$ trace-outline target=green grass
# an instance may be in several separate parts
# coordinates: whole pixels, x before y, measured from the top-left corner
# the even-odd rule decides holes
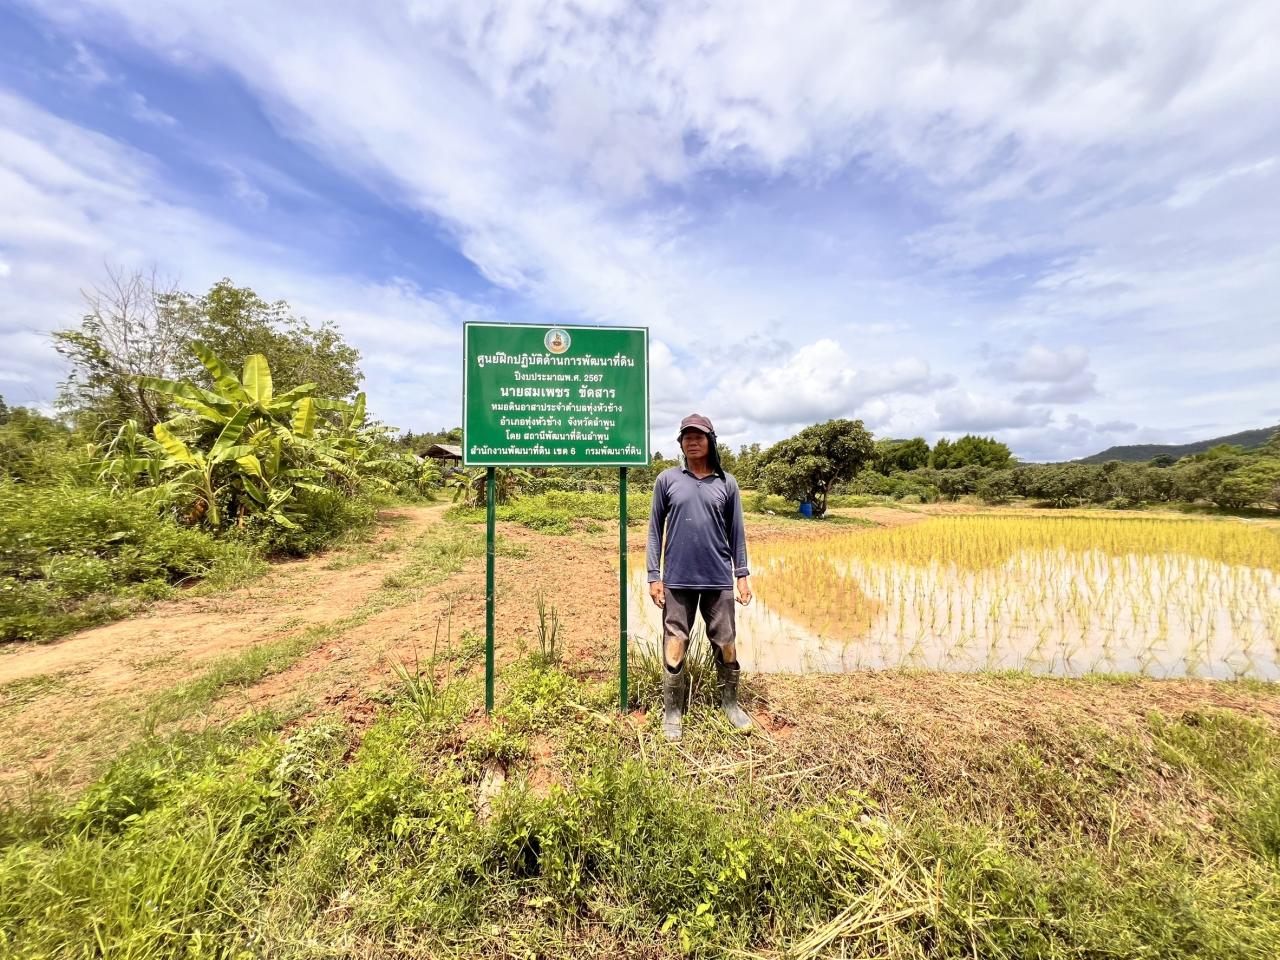
[[[262,568],[252,546],[218,541],[203,531],[182,526],[160,515],[154,502],[142,495],[116,495],[104,490],[0,483],[0,642],[46,641],[78,629],[124,616],[148,601],[170,596],[176,587],[203,579],[223,587],[241,582]]]
[[[526,661],[508,669],[492,721],[473,719],[480,685],[403,682],[396,696],[362,735],[329,723],[282,734],[274,717],[253,717],[230,728],[149,740],[126,753],[78,800],[54,811],[11,808],[0,820],[0,949],[8,956],[586,956],[1271,957],[1280,947],[1280,865],[1276,857],[1280,741],[1273,730],[1238,714],[1212,711],[1152,717],[1126,734],[1087,723],[1029,728],[1021,740],[965,743],[965,777],[927,769],[920,745],[893,733],[892,716],[855,721],[835,708],[787,742],[733,734],[704,701],[696,700],[680,747],[662,743],[655,709],[642,725],[621,721],[611,707],[617,689]],[[876,744],[899,785],[890,797],[881,778],[857,773],[867,744]]]
[[[580,530],[598,532],[605,529],[605,524],[610,521],[616,526],[618,515],[618,494],[566,492],[554,491],[520,498],[495,508],[495,517],[500,520],[513,522],[549,534],[570,534]],[[647,524],[652,495],[642,492],[628,492],[628,526]],[[475,508],[458,505],[449,509],[446,516],[459,522],[471,524],[485,522],[486,512],[484,508]]]

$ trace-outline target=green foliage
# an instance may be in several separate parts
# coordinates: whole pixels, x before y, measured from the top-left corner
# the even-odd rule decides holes
[[[1256,504],[1280,507],[1280,458],[1259,460],[1239,467],[1220,480],[1211,498],[1220,506],[1237,508]]]
[[[763,456],[761,475],[765,490],[796,501],[814,503],[819,514],[825,513],[828,495],[835,484],[850,480],[873,459],[874,443],[860,420],[835,419],[805,428],[793,437],[773,445]]]
[[[247,547],[219,543],[202,531],[185,528],[159,514],[152,496],[115,494],[101,489],[36,486],[0,483],[0,641],[46,640],[75,629],[117,617],[139,601],[166,595],[172,584],[217,573],[218,565],[239,563]]]
[[[267,302],[249,287],[237,287],[226,277],[213,285],[205,295],[178,294],[167,306],[179,316],[188,341],[216,344],[219,355],[235,370],[255,356],[262,356],[279,381],[292,384],[313,383],[317,397],[346,398],[354,394],[363,376],[359,369],[360,352],[346,343],[337,327],[328,321],[315,325],[293,315],[286,301]],[[212,388],[208,369],[185,360],[180,374]]]
[[[456,468],[445,481],[445,485],[453,490],[453,500],[472,507],[485,507],[487,500],[487,468]],[[535,477],[531,472],[517,468],[500,468],[495,471],[495,504],[508,504],[515,500],[534,483]]]
[[[499,520],[516,522],[532,529],[551,534],[570,534],[583,528],[589,531],[599,529],[604,522],[611,521],[616,524],[618,519],[618,494],[550,492],[521,498],[496,507],[495,516]],[[647,522],[651,499],[650,494],[633,492],[628,490],[628,525],[637,525]],[[459,505],[449,509],[447,516],[465,523],[484,523],[486,510],[482,507],[467,507]]]
[[[941,437],[937,442],[930,455],[930,466],[940,470],[977,466],[998,469],[1013,466],[1013,456],[1008,446],[992,438],[968,434],[953,442]]]
[[[64,817],[60,831],[12,845],[0,854],[0,948],[10,958],[66,955],[87,950],[102,956],[184,957],[227,954],[225,936],[238,934],[239,919],[252,911],[259,887],[283,860],[340,745],[329,730],[314,728],[287,738],[262,739],[243,746],[243,730],[145,745],[124,758]]]
[[[987,504],[1001,504],[1006,503],[1017,495],[1018,489],[1015,477],[1012,470],[1000,470],[987,475],[977,482],[974,492]]]
[[[263,355],[249,355],[239,376],[208,347],[198,342],[192,347],[214,387],[207,389],[192,382],[142,378],[145,389],[188,411],[152,428],[154,439],[143,436],[134,420],[124,423],[98,465],[98,479],[119,488],[156,485],[184,518],[216,529],[232,526],[264,530],[264,540],[270,548],[297,554],[327,541],[335,530],[369,517],[370,509],[340,502],[344,496],[352,499],[368,484],[385,490],[393,485],[385,476],[400,464],[384,456],[379,431],[365,425],[365,396],[359,393],[353,403],[314,397],[315,385],[308,383],[277,392],[271,368]]]
[[[493,721],[463,721],[461,704],[423,714],[407,696],[354,738],[325,724],[281,736],[256,719],[235,728],[149,741],[126,754],[76,802],[63,810],[7,812],[0,863],[0,949],[13,958],[69,955],[86,948],[106,956],[290,955],[301,945],[425,955],[563,955],[589,942],[612,955],[785,956],[1084,957],[1111,955],[1170,958],[1274,956],[1280,939],[1276,737],[1267,725],[1222,712],[1151,718],[1151,769],[1134,769],[1139,745],[1060,729],[1044,743],[951,745],[971,752],[965,787],[918,765],[910,742],[885,741],[883,760],[909,782],[898,806],[882,806],[855,786],[875,767],[845,764],[846,743],[806,747],[781,768],[765,766],[780,748],[715,736],[713,710],[698,702],[679,753],[608,715],[604,689],[528,664],[513,666]],[[1142,774],[1159,783],[1160,806],[1144,792]],[[1067,741],[1057,755],[1045,749],[1065,733]]]
[[[922,468],[928,465],[930,456],[930,448],[923,437],[916,437],[908,440],[883,439],[876,441],[874,469],[883,475],[888,476],[901,471],[910,471]]]
[[[554,603],[548,604],[544,591],[539,587],[535,599],[538,620],[537,629],[539,648],[538,657],[541,664],[547,666],[559,666],[562,654],[559,644],[559,636],[560,620],[558,608]]]
[[[937,501],[941,494],[933,479],[934,473],[925,469],[919,469],[911,472],[901,472],[886,476],[876,471],[865,471],[849,482],[838,487],[841,494],[860,496],[888,497],[899,502],[910,498],[911,502],[930,503]],[[830,501],[832,505],[838,505],[834,497]]]
[[[25,483],[41,483],[72,479],[80,462],[71,431],[58,421],[23,407],[8,407],[0,397],[0,479],[9,479]]]
[[[55,348],[67,359],[70,368],[59,402],[90,435],[105,424],[112,431],[132,419],[144,434],[173,415],[174,405],[165,393],[145,386],[144,378],[175,381],[190,380],[206,389],[214,389],[219,377],[195,358],[191,346],[198,342],[216,344],[221,357],[237,370],[253,355],[263,356],[281,381],[292,384],[313,383],[318,396],[349,398],[361,379],[358,352],[344,341],[336,327],[328,323],[315,326],[293,316],[285,302],[267,303],[249,288],[237,288],[227,279],[218,282],[203,297],[182,292],[152,276],[109,269],[105,283],[87,293],[88,311],[77,326],[54,333]]]

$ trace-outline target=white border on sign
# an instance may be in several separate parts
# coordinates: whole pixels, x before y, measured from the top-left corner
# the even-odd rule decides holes
[[[469,467],[503,467],[552,466],[590,469],[596,467],[632,467],[647,466],[651,462],[650,435],[649,328],[637,326],[502,323],[478,321],[466,321],[464,325],[464,370],[462,400],[462,439],[463,465]],[[473,462],[468,460],[467,427],[467,391],[469,343],[470,329],[479,327],[513,328],[518,327],[576,330],[612,330],[638,332],[643,332],[645,374],[644,383],[644,463],[608,461],[587,463],[573,461],[567,462],[561,460],[543,461],[522,460],[511,462]]]

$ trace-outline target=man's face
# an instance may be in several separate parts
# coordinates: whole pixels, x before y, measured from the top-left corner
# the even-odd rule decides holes
[[[699,458],[705,457],[708,453],[708,436],[697,429],[688,429],[681,436],[680,445],[686,457]]]

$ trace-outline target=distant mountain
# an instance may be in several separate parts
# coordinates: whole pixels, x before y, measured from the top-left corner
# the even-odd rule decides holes
[[[1220,444],[1230,444],[1249,449],[1263,445],[1275,433],[1280,430],[1280,424],[1272,427],[1245,431],[1225,436],[1179,445],[1163,445],[1157,444],[1113,446],[1103,451],[1076,461],[1088,464],[1100,464],[1110,461],[1145,462],[1161,455],[1171,456],[1176,459],[1189,455],[1202,452]]]

